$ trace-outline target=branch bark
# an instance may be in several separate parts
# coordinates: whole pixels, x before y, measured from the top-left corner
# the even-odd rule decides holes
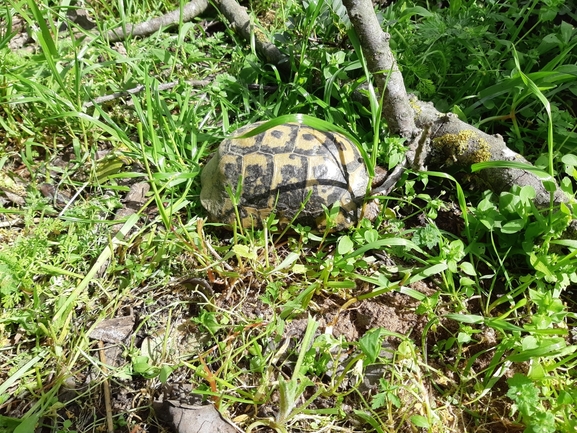
[[[133,94],[136,94],[146,89],[144,85],[139,85],[135,87],[124,91],[116,92],[112,94],[101,96],[96,98],[92,101],[84,103],[83,106],[85,109],[88,108],[126,96]],[[211,81],[209,80],[186,80],[185,83],[192,87],[205,87],[209,85]],[[157,90],[162,91],[171,89],[181,83],[180,81],[174,81],[172,82],[159,84]]]

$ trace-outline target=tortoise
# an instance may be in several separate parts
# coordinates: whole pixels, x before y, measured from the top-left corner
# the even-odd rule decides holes
[[[223,223],[231,228],[236,222],[235,207],[231,198],[240,186],[238,210],[242,227],[261,228],[265,220],[274,212],[280,227],[285,227],[293,221],[321,231],[326,228],[326,216],[324,207],[329,208],[338,202],[339,211],[330,227],[330,231],[339,231],[350,227],[360,219],[369,180],[369,174],[357,146],[340,133],[323,131],[298,123],[287,123],[276,126],[255,135],[247,136],[249,132],[265,122],[259,122],[239,128],[231,138],[225,139],[201,173],[201,203],[208,213],[209,221]]]

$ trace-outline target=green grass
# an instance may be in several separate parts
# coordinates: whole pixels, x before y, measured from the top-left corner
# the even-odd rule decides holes
[[[539,210],[533,203],[534,191],[526,187],[496,194],[471,181],[471,173],[407,172],[389,197],[381,199],[382,211],[373,224],[366,220],[346,233],[316,233],[308,227],[294,226],[291,236],[282,236],[272,217],[262,230],[225,231],[207,222],[199,201],[201,168],[218,143],[241,125],[298,113],[313,116],[347,132],[359,143],[371,171],[376,164],[391,168],[403,157],[403,144],[388,132],[375,99],[370,107],[361,106],[353,94],[367,79],[363,58],[348,43],[345,16],[339,2],[251,2],[264,30],[290,56],[292,75],[284,80],[228,28],[199,19],[175,29],[109,46],[103,37],[109,29],[150,18],[177,7],[179,2],[130,1],[121,10],[116,3],[91,2],[90,15],[97,24],[96,34],[80,39],[59,28],[68,8],[59,2],[12,1],[0,14],[5,23],[21,15],[37,43],[36,51],[10,51],[7,44],[13,36],[0,32],[0,366],[0,432],[26,432],[38,425],[55,432],[102,431],[108,420],[102,396],[105,383],[111,388],[114,431],[168,431],[151,410],[153,400],[180,390],[189,398],[212,403],[244,431],[490,431],[515,427],[530,432],[572,431],[577,427],[575,369],[575,288],[577,284],[577,241],[569,226],[576,213],[574,202]],[[577,172],[575,117],[575,14],[561,2],[452,2],[445,10],[422,2],[401,1],[378,12],[391,36],[409,90],[485,130],[503,135],[511,146],[557,180],[568,195],[573,198]],[[135,327],[121,344],[120,359],[103,361],[92,332],[108,319],[135,314]],[[145,180],[152,188],[135,214],[114,221],[131,184]],[[143,91],[95,106],[87,105],[101,96],[143,85]],[[65,198],[63,202],[40,192],[46,182]],[[210,84],[192,88],[185,80],[206,80]],[[180,81],[169,90],[157,90],[160,83]],[[274,86],[254,90],[248,84]]]

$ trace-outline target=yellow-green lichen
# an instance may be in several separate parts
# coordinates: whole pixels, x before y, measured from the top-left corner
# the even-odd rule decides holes
[[[433,146],[438,150],[456,162],[467,165],[490,160],[491,158],[490,146],[484,138],[480,137],[476,131],[465,129],[456,134],[448,133],[433,139]]]
[[[491,160],[491,156],[490,147],[486,140],[480,139],[477,144],[477,149],[473,152],[471,154],[468,159],[469,161],[469,165],[472,164]]]
[[[419,103],[418,99],[414,98],[410,98],[409,101],[410,106],[411,106],[416,114],[421,114],[422,110],[422,108]]]

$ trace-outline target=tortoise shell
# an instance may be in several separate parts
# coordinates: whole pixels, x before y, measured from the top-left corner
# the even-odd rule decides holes
[[[225,139],[201,173],[201,203],[208,213],[210,221],[223,223],[231,227],[236,223],[236,216],[231,194],[236,194],[240,186],[238,209],[241,224],[246,228],[251,227],[259,228],[271,213],[275,214],[280,226],[284,227],[292,221],[321,230],[326,227],[324,206],[329,208],[336,203],[341,207],[331,230],[342,230],[357,222],[366,193],[369,177],[361,155],[354,143],[339,133],[322,131],[297,123],[282,124],[250,137],[240,137],[265,122],[259,122],[241,128],[235,132],[232,138]]]

